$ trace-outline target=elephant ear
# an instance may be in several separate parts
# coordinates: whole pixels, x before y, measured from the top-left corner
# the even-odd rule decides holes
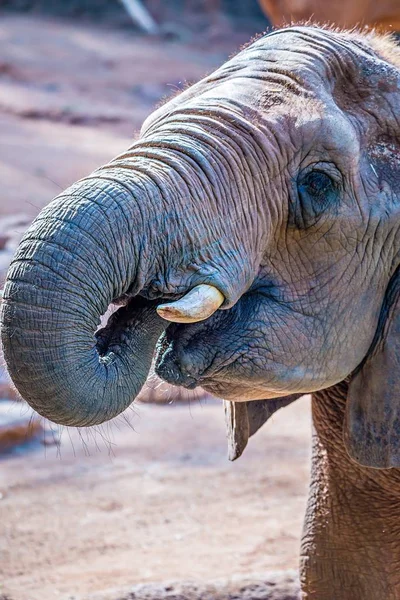
[[[400,467],[400,273],[398,269],[388,288],[383,305],[376,334],[369,353],[362,364],[351,378],[349,385],[344,426],[344,441],[350,457],[363,466],[378,468]]]
[[[286,406],[303,395],[297,394],[282,398],[270,400],[260,400],[245,402],[240,402],[224,401],[225,417],[227,433],[228,447],[228,456],[229,460],[233,461],[240,457],[248,443],[248,439],[278,410]]]

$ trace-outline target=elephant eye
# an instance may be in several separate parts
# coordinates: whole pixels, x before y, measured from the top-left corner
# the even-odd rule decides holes
[[[338,183],[329,175],[322,171],[316,170],[312,170],[299,179],[298,184],[298,194],[300,202],[300,206],[301,218],[300,216],[301,225],[306,227],[310,226],[317,221],[322,212],[327,209],[336,201],[339,191]]]
[[[311,171],[300,181],[299,191],[304,194],[305,193],[320,202],[325,203],[328,198],[327,198],[334,189],[335,183],[330,176],[320,171]]]

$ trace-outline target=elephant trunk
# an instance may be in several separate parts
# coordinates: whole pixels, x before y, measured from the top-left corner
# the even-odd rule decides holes
[[[86,426],[100,423],[117,415],[133,401],[146,380],[156,343],[169,320],[188,323],[206,318],[219,308],[230,308],[250,286],[258,266],[258,253],[251,254],[252,235],[242,232],[249,222],[244,202],[252,206],[252,198],[241,194],[229,171],[226,144],[215,139],[221,147],[214,158],[201,130],[180,127],[179,123],[137,143],[126,153],[74,185],[48,205],[39,215],[25,235],[10,266],[4,291],[2,310],[2,339],[5,358],[11,377],[22,396],[41,414],[60,424]],[[129,302],[113,316],[106,328],[95,336],[101,318],[111,303],[122,299]],[[161,305],[157,314],[154,301],[179,299],[190,290],[190,295],[169,307]],[[233,210],[227,198],[235,198]]]
[[[153,305],[142,298],[133,298],[145,286],[151,263],[150,257],[142,250],[146,245],[146,227],[151,220],[144,207],[150,205],[149,201],[140,202],[149,192],[145,185],[140,185],[140,199],[125,181],[114,181],[111,174],[106,177],[93,176],[74,185],[42,211],[24,236],[8,272],[2,309],[2,339],[5,358],[11,377],[22,396],[42,415],[60,424],[79,426],[95,425],[113,417],[129,406],[145,382],[150,366],[155,345],[167,323],[158,316]],[[126,294],[133,299],[113,315],[105,329],[95,336],[95,332],[110,303]]]

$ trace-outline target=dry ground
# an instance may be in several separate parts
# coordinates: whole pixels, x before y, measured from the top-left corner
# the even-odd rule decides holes
[[[1,554],[0,575],[4,592],[11,600],[48,600],[83,596],[136,584],[169,580],[193,580],[201,582],[213,579],[297,567],[299,540],[307,487],[310,431],[308,399],[304,398],[276,415],[251,441],[242,458],[231,464],[227,459],[222,407],[218,404],[154,406],[141,404],[137,414],[128,413],[135,432],[121,420],[114,426],[106,427],[93,438],[96,432],[64,432],[61,448],[37,446],[28,453],[20,450],[2,459],[0,473]]]
[[[98,599],[207,600],[242,598],[249,600],[294,600],[293,575],[265,575],[269,571],[295,569],[308,480],[310,428],[309,405],[305,398],[275,416],[256,436],[238,463],[227,462],[222,407],[216,402],[163,406],[143,405],[127,413],[134,431],[122,420],[97,432],[63,431],[61,446],[43,446],[38,439],[0,455],[0,598],[10,600]],[[104,27],[26,17],[2,16],[0,23],[0,267],[1,277],[20,233],[43,206],[61,189],[126,148],[146,115],[163,96],[210,71],[251,34],[247,32],[233,34],[213,45],[207,43],[179,44],[135,36],[128,31],[114,31]],[[197,582],[192,584],[149,585],[169,580]],[[257,573],[264,574],[249,581],[242,579]],[[222,578],[222,582],[210,585],[206,582]]]

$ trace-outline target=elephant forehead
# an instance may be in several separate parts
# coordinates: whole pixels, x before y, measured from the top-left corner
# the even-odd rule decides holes
[[[253,76],[264,82],[283,81],[289,90],[300,95],[307,93],[320,97],[327,93],[338,93],[337,86],[343,83],[347,92],[353,94],[355,89],[359,93],[362,89],[369,90],[373,87],[377,87],[381,93],[398,89],[399,76],[396,67],[381,56],[384,51],[383,41],[379,41],[371,35],[367,36],[355,33],[341,32],[305,26],[299,26],[284,29],[265,35],[243,51],[221,68],[230,76],[243,75]]]
[[[245,49],[181,96],[179,101],[184,103],[209,102],[210,106],[230,100],[247,107],[264,110],[270,109],[277,114],[290,112],[291,107],[304,118],[312,112],[313,118],[319,118],[332,109],[331,103],[335,102],[344,110],[360,100],[360,94],[369,97],[373,88],[378,88],[381,93],[387,90],[389,77],[392,90],[394,84],[397,92],[398,71],[380,58],[368,44],[367,39],[352,37],[348,34],[322,30],[311,27],[297,27],[274,32],[263,37]]]
[[[308,26],[298,26],[279,30],[268,34],[262,37],[235,58],[244,58],[246,54],[250,58],[278,64],[291,70],[308,73],[307,67],[311,69],[310,73],[324,74],[338,63],[342,65],[347,62],[354,64],[357,60],[375,57],[375,54],[365,38],[344,32],[340,32]]]
[[[231,113],[232,124],[237,124],[235,119],[242,117],[257,124],[266,118],[282,123],[284,119],[294,119],[298,126],[309,126],[333,115],[339,120],[342,110],[342,126],[338,128],[333,126],[326,133],[336,138],[341,137],[343,144],[349,146],[350,139],[346,135],[344,118],[351,113],[355,120],[365,119],[375,121],[378,103],[382,119],[387,119],[388,105],[398,105],[399,76],[398,69],[381,57],[382,50],[375,38],[363,36],[361,34],[318,29],[314,27],[300,26],[277,31],[264,36],[243,50],[211,74],[168,102],[149,117],[142,128],[142,133],[146,133],[161,123],[175,118],[176,112],[187,108],[191,111],[207,112],[214,117],[221,108]]]

